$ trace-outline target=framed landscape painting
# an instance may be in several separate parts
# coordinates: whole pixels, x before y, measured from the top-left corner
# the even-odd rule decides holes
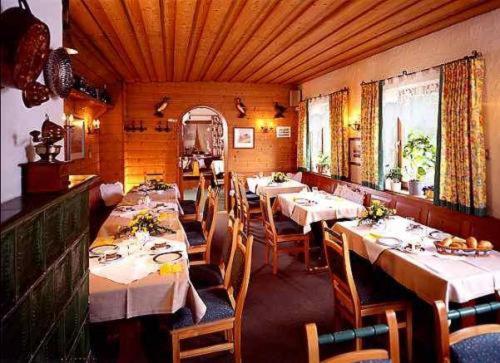
[[[67,150],[66,155],[68,156],[66,160],[72,160],[81,159],[85,157],[85,121],[82,119],[75,119],[71,122],[70,136],[67,140],[66,148]]]
[[[254,128],[249,127],[245,128],[236,127],[232,129],[234,130],[233,139],[233,147],[236,149],[251,149],[255,147],[255,132]]]

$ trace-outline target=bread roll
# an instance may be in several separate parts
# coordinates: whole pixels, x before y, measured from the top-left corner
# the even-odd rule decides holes
[[[452,238],[448,237],[441,241],[443,243],[441,243],[443,247],[449,247],[453,242]]]
[[[450,246],[451,248],[458,249],[463,249],[467,248],[467,244],[463,242],[452,242]]]
[[[481,250],[489,250],[493,249],[493,244],[489,241],[483,240],[479,242],[477,248]]]
[[[466,243],[469,248],[471,248],[476,249],[478,245],[477,239],[474,237],[469,237],[466,239]]]

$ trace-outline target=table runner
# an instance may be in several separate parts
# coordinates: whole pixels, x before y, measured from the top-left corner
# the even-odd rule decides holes
[[[350,219],[358,217],[365,208],[361,205],[355,203],[343,198],[337,197],[323,191],[318,192],[311,192],[289,193],[281,194],[277,196],[278,206],[284,215],[290,218],[300,225],[304,227],[304,233],[308,233],[311,229],[311,224],[319,221],[345,218]],[[311,203],[301,203],[302,200],[307,201],[311,201]]]
[[[306,185],[294,180],[289,180],[285,182],[281,183],[273,183],[271,177],[249,177],[246,179],[249,190],[254,193],[260,195],[266,195],[270,197],[275,197],[280,194],[285,193],[296,193],[308,189],[307,185]]]
[[[182,259],[183,268],[181,272],[162,275],[157,271],[149,274],[145,277],[127,284],[119,283],[93,273],[89,274],[90,322],[100,322],[130,318],[138,316],[156,314],[170,314],[185,306],[190,308],[197,322],[203,317],[206,311],[206,307],[189,279],[189,268],[187,259]],[[105,222],[98,233],[99,237],[114,236],[119,225],[127,225],[131,219],[112,215]],[[177,217],[171,226],[178,228],[176,234],[166,234],[162,237],[184,244],[187,249],[187,237]],[[91,265],[95,261],[90,261]]]
[[[413,291],[425,301],[432,303],[436,300],[442,300],[448,302],[462,303],[500,291],[500,253],[494,252],[488,257],[461,257],[442,255],[437,253],[431,238],[425,237],[429,231],[434,230],[422,225],[423,246],[426,252],[414,254],[407,253],[376,244],[378,235],[394,236],[406,242],[415,240],[415,236],[411,236],[411,232],[406,232],[406,228],[410,223],[417,224],[396,215],[385,231],[366,226],[358,226],[356,221],[339,222],[334,226],[334,230],[346,233],[350,244],[350,248],[359,255],[378,265],[402,285]]]

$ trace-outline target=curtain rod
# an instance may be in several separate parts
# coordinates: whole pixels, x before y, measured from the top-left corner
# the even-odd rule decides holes
[[[333,92],[325,94],[321,94],[321,92],[319,95],[312,97],[305,98],[303,101],[307,101],[312,100],[318,98],[329,96],[340,92],[344,92],[349,91],[349,88],[346,86],[342,88]]]
[[[468,55],[462,58],[447,62],[441,64],[426,68],[416,71],[408,73],[406,70],[403,70],[401,74],[391,77],[383,79],[365,82],[364,80],[360,85],[364,85],[383,81],[387,81],[396,78],[404,77],[412,75],[420,72],[424,72],[429,70],[438,68],[464,60],[467,60],[477,58],[482,56],[482,53],[479,52],[475,50],[473,50],[471,55]]]

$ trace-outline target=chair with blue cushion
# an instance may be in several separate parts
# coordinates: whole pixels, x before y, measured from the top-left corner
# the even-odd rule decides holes
[[[217,213],[217,193],[209,188],[202,215],[202,221],[184,221],[181,222],[186,234],[189,243],[188,254],[202,254],[202,259],[207,260],[207,251],[209,251],[215,230],[215,221]]]
[[[221,241],[220,251],[214,251],[216,246],[214,241],[206,254],[207,258],[204,260],[191,262],[189,272],[191,281],[197,290],[218,287],[228,287],[229,282],[230,270],[229,262],[231,257],[235,250],[237,241],[237,234],[240,223],[234,216],[232,211],[227,215],[228,221],[227,232],[223,241]],[[220,252],[218,255],[216,252]]]
[[[392,309],[385,312],[387,324],[380,324],[326,334],[318,336],[316,324],[307,324],[305,328],[308,348],[308,363],[364,363],[373,362],[382,363],[399,363],[400,359],[399,354],[399,346],[398,325],[395,312]],[[328,358],[324,360],[320,360],[320,351],[319,349],[321,345],[346,342],[351,340],[375,336],[387,333],[388,337],[388,349],[368,349],[345,353]]]
[[[412,362],[412,317],[413,313],[411,301],[406,298],[404,289],[383,273],[375,269],[367,262],[350,251],[347,236],[343,233],[338,233],[328,227],[324,220],[322,226],[323,230],[324,252],[326,258],[334,293],[334,308],[336,324],[342,319],[348,322],[355,328],[363,327],[363,318],[370,316],[382,316],[386,310],[392,310],[404,316],[399,324],[399,328],[405,329],[407,361]],[[356,348],[361,350],[361,340],[356,338]]]
[[[238,233],[237,243],[234,250],[234,254],[230,257],[229,265],[231,266],[227,288],[209,289],[200,291],[199,295],[207,307],[206,312],[200,322],[194,323],[190,309],[185,307],[175,313],[173,327],[171,331],[173,363],[177,363],[184,359],[224,351],[232,351],[236,362],[241,362],[241,330],[242,315],[250,278],[253,237],[245,234],[240,226]],[[224,342],[194,349],[183,350],[181,345],[182,341],[188,339],[216,333],[224,333]]]
[[[434,305],[436,332],[437,330],[438,363],[493,363],[500,362],[500,324],[485,324],[468,327],[450,333],[449,324],[449,320],[453,320],[478,314],[488,313],[500,310],[500,302],[494,302],[448,311],[443,301],[436,301]]]
[[[238,180],[239,184],[238,187],[240,203],[240,207],[239,216],[243,225],[244,231],[249,234],[250,224],[250,220],[257,217],[260,217],[261,213],[260,203],[258,198],[257,200],[252,199],[248,199],[245,190],[245,184],[243,180]]]
[[[285,253],[303,253],[306,270],[309,268],[309,235],[304,233],[303,227],[299,225],[289,218],[284,218],[276,221],[271,206],[270,198],[267,196],[260,196],[260,205],[263,218],[265,233],[265,261],[268,265],[270,253],[272,253],[272,262],[273,274],[277,274],[279,263],[279,255]]]
[[[200,217],[201,201],[203,200],[205,188],[205,179],[202,173],[200,176],[196,194],[195,200],[182,200],[179,202],[182,209],[184,213],[180,218],[184,221],[198,221]]]

